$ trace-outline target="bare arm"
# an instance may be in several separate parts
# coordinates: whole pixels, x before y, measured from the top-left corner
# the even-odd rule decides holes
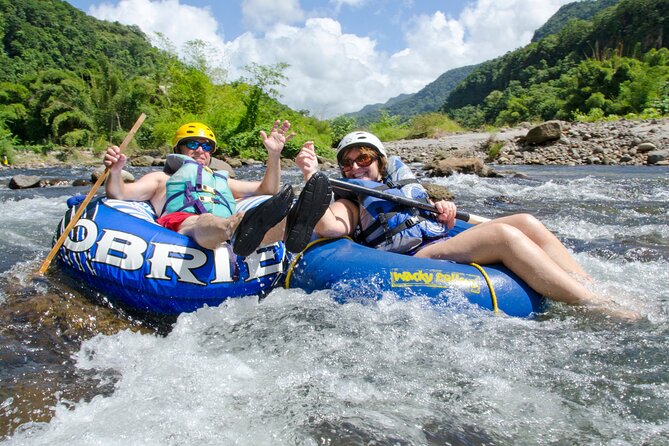
[[[104,158],[104,164],[111,169],[105,184],[105,188],[106,196],[110,198],[125,200],[147,201],[152,199],[161,185],[165,184],[165,174],[162,172],[156,172],[150,173],[144,176],[139,180],[133,183],[124,183],[122,179],[122,170],[125,165],[127,158],[116,145],[108,148]]]
[[[262,131],[260,132],[264,145],[268,152],[268,158],[265,173],[261,182],[252,182],[230,179],[228,183],[235,199],[254,195],[271,195],[278,192],[280,185],[281,172],[280,159],[280,155],[286,141],[290,140],[295,134],[287,134],[290,128],[290,123],[286,121],[281,122],[276,120],[269,135]]]

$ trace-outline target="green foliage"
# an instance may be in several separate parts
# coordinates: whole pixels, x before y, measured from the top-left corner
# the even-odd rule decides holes
[[[405,137],[407,133],[406,125],[400,125],[400,118],[397,116],[390,116],[387,111],[383,110],[379,119],[379,120],[369,125],[370,132],[376,135],[379,139],[388,141],[391,140],[401,139]]]
[[[267,103],[269,98],[275,98],[279,95],[277,87],[282,86],[286,78],[283,72],[289,65],[285,63],[279,63],[269,66],[264,66],[254,63],[246,66],[245,69],[251,76],[245,80],[251,87],[249,93],[244,101],[246,108],[246,112],[239,123],[234,132],[239,133],[247,132],[256,126],[260,119],[260,111],[264,103]]]
[[[228,138],[226,146],[222,153],[229,156],[254,159],[263,161],[267,159],[267,151],[262,143],[262,138],[260,134],[260,130],[264,130],[267,134],[270,128],[256,128],[251,131],[247,132],[236,133]],[[284,146],[282,153],[282,157],[294,158],[302,147],[293,140],[288,140]]]
[[[495,161],[499,156],[501,151],[504,146],[504,142],[493,139],[492,137],[487,144],[487,156],[489,161]]]
[[[665,86],[669,78],[667,70],[669,23],[665,18],[669,5],[669,0],[600,0],[596,2],[581,2],[564,6],[581,11],[577,14],[567,13],[550,35],[499,58],[482,64],[452,91],[441,110],[467,127],[487,124],[508,125],[527,120],[570,119],[575,116],[591,120],[601,112],[589,110],[599,109],[605,116],[647,115],[651,109],[661,114]]]
[[[16,139],[6,127],[0,121],[0,160],[4,160],[5,156],[10,164],[14,163],[14,146],[16,142]]]
[[[420,138],[433,138],[446,133],[462,131],[462,127],[446,115],[441,113],[434,112],[432,113],[428,113],[414,117],[409,125],[406,137],[411,139]]]
[[[0,0],[0,34],[4,34],[0,54],[4,69],[0,73],[0,123],[16,141],[48,148],[58,144],[91,146],[99,153],[110,143],[119,144],[142,111],[148,116],[132,143],[146,152],[169,153],[173,132],[185,122],[200,121],[212,127],[223,150],[264,160],[266,153],[258,134],[259,128],[269,131],[275,119],[289,119],[298,136],[284,150],[284,155],[296,154],[304,140],[314,140],[319,153],[331,155],[330,145],[332,140],[328,123],[291,110],[277,101],[279,88],[285,84],[287,63],[265,66],[253,63],[247,67],[248,77],[242,81],[224,84],[226,71],[215,65],[216,56],[206,42],[195,40],[186,43],[184,62],[178,59],[170,42],[160,35],[154,37],[165,49],[154,49],[139,28],[96,20],[63,1],[25,0]]]
[[[532,40],[534,43],[551,34],[555,34],[561,31],[571,19],[576,19],[587,20],[592,18],[597,13],[602,10],[614,5],[621,0],[588,0],[584,1],[573,2],[562,6],[546,23],[536,30]]]
[[[355,131],[358,126],[358,124],[355,118],[351,116],[342,115],[338,117],[331,120],[330,125],[333,143],[333,146],[336,146],[346,134]]]
[[[486,123],[485,114],[481,107],[472,105],[466,105],[466,106],[453,110],[447,114],[462,126],[469,129],[474,129],[482,127]]]
[[[576,121],[581,122],[596,122],[602,120],[606,116],[603,110],[599,108],[591,108],[587,114],[575,112],[573,117]]]

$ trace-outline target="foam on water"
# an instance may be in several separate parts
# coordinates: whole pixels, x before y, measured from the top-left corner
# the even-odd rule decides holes
[[[619,202],[623,200],[632,200],[636,202],[657,201],[665,201],[669,199],[669,192],[663,184],[642,188],[636,187],[636,183],[633,179],[618,183],[598,177],[588,176],[580,178],[566,179],[550,179],[546,181],[541,181],[534,179],[486,179],[473,175],[455,174],[449,177],[432,179],[435,183],[448,187],[455,196],[497,197],[501,195],[526,201],[548,200],[565,200],[609,202]]]
[[[50,246],[51,238],[45,238],[42,234],[52,234],[57,223],[62,217],[66,209],[65,203],[69,195],[57,197],[37,197],[18,200],[8,200],[3,202],[3,212],[2,225],[4,229],[6,243],[28,249],[37,249]]]
[[[99,335],[83,344],[76,360],[80,368],[96,371],[102,379],[115,381],[114,394],[95,397],[91,402],[62,402],[51,423],[27,426],[9,442],[19,444],[29,439],[31,444],[320,444],[326,439],[389,443],[424,444],[429,437],[439,445],[459,438],[490,443],[552,443],[558,441],[581,443],[585,438],[627,441],[654,436],[653,418],[641,409],[646,402],[667,396],[661,383],[629,381],[628,367],[639,359],[628,343],[610,339],[614,323],[599,319],[583,330],[583,315],[568,314],[563,318],[538,321],[497,317],[474,308],[464,312],[439,312],[419,301],[401,302],[389,298],[374,304],[334,304],[324,291],[307,296],[299,291],[276,290],[261,303],[252,298],[234,300],[218,308],[205,308],[193,314],[182,315],[169,335],[162,337],[125,331],[111,336]],[[634,373],[653,373],[641,366]]]
[[[75,356],[77,374],[97,375],[99,391],[91,400],[71,401],[59,396],[54,415],[48,422],[23,424],[6,443],[43,445],[212,444],[640,444],[669,445],[669,370],[665,344],[669,331],[668,234],[666,193],[655,179],[637,186],[633,177],[622,181],[592,177],[571,177],[565,169],[565,178],[499,180],[460,175],[434,181],[448,186],[470,211],[493,216],[520,209],[540,214],[543,222],[574,250],[576,258],[595,279],[597,291],[612,296],[619,304],[640,310],[648,319],[636,324],[622,323],[582,308],[551,303],[548,313],[532,320],[496,316],[453,296],[447,305],[436,308],[418,299],[409,302],[395,300],[390,292],[381,301],[336,305],[325,291],[309,295],[297,290],[275,290],[261,302],[254,298],[234,299],[219,307],[181,315],[167,336],[122,331],[112,335],[98,335],[82,343]],[[31,253],[5,269],[14,277],[49,247],[54,227],[64,212],[66,195],[54,198],[34,197],[5,203],[7,229],[24,225],[33,236],[15,230],[10,237],[23,238]],[[13,401],[0,402],[11,409]],[[509,203],[495,198],[509,197]]]

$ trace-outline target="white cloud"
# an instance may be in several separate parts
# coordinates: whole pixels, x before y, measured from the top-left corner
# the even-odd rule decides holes
[[[516,49],[529,43],[535,30],[545,23],[557,10],[560,6],[571,2],[571,0],[478,0],[474,5],[466,7],[463,11],[460,20],[468,34],[468,42],[471,46],[472,52],[476,52],[485,60],[496,57],[507,51]]]
[[[367,1],[365,0],[330,0],[330,3],[335,5],[336,11],[338,11],[344,6],[355,8],[362,6]]]
[[[161,32],[180,48],[185,41],[199,39],[210,42],[225,59],[230,81],[244,74],[242,67],[252,62],[268,65],[283,61],[291,65],[285,73],[289,79],[280,100],[295,109],[308,109],[317,117],[332,117],[343,113],[356,111],[368,104],[383,102],[401,93],[414,93],[450,69],[491,59],[528,43],[535,29],[542,25],[560,6],[571,0],[479,0],[466,8],[459,17],[454,18],[437,11],[429,15],[417,15],[403,24],[406,48],[391,55],[379,50],[374,40],[368,36],[343,33],[339,22],[332,18],[305,18],[315,12],[304,13],[297,0],[244,0],[242,7],[245,23],[262,32],[244,34],[226,43],[210,10],[182,4],[177,0],[122,0],[115,6],[105,4],[92,8],[90,13],[99,18],[137,25],[147,33]],[[334,4],[354,6],[364,0],[330,0]]]
[[[118,22],[124,24],[133,24],[138,26],[150,37],[157,32],[161,33],[171,41],[180,50],[185,42],[197,39],[214,43],[219,43],[223,41],[223,36],[218,34],[218,23],[208,8],[200,8],[183,4],[176,0],[122,0],[115,4],[103,3],[97,6],[92,6],[89,13],[99,19]]]
[[[287,24],[298,23],[304,19],[304,13],[301,8],[298,0],[245,0],[241,2],[241,7],[244,23],[255,31],[263,31],[277,24]]]
[[[471,55],[468,50],[469,46],[465,41],[465,30],[460,22],[446,17],[442,12],[437,12],[430,16],[420,16],[413,19],[404,36],[409,47],[390,56],[390,68],[393,78],[403,80],[403,92],[413,92],[435,79],[441,74],[450,69],[466,65],[471,63]]]

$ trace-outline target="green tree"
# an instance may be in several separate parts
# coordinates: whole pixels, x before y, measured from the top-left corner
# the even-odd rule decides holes
[[[35,130],[45,138],[59,143],[78,144],[89,144],[95,127],[92,117],[93,104],[90,98],[90,91],[87,84],[77,75],[68,71],[56,69],[52,69],[40,73],[31,85],[32,94],[30,107],[33,114],[32,121],[37,126]]]
[[[336,147],[343,137],[347,134],[355,130],[358,126],[357,121],[354,117],[350,116],[342,115],[331,120],[330,123],[331,132],[333,144],[333,147]]]
[[[288,78],[282,73],[290,66],[286,63],[282,62],[267,66],[254,63],[245,66],[245,69],[251,76],[242,79],[251,86],[248,95],[245,100],[246,109],[246,113],[235,130],[235,133],[240,133],[247,132],[257,126],[259,119],[259,112],[266,98],[270,98],[275,99],[279,97],[278,86],[284,86],[284,82]]]

